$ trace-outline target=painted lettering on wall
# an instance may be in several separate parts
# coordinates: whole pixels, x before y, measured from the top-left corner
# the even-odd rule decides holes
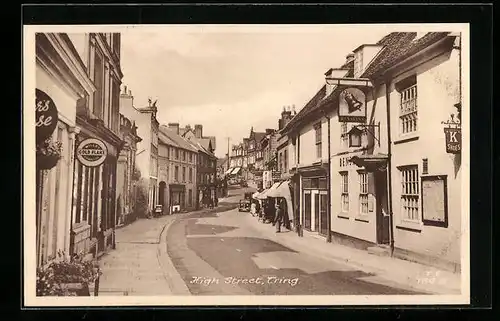
[[[54,131],[57,125],[58,119],[58,111],[52,99],[44,92],[36,88],[35,122],[36,126],[36,142],[40,143],[50,137]]]

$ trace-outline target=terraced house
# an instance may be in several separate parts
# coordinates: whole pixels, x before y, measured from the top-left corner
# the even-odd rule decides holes
[[[185,139],[179,135],[177,124],[170,124],[167,126],[162,124],[159,129],[159,143],[160,147],[159,152],[159,195],[158,204],[162,206],[164,214],[177,212],[196,208],[197,160],[197,149]]]
[[[298,175],[300,183],[299,224],[304,230],[323,235],[329,241],[337,241],[365,249],[375,254],[390,254],[456,271],[460,269],[461,192],[461,138],[460,112],[462,103],[461,86],[461,34],[445,32],[418,33],[412,32],[397,32],[388,35],[374,44],[363,44],[347,55],[346,62],[338,68],[329,69],[325,74],[325,84],[293,119],[281,130],[293,142],[292,171]]]

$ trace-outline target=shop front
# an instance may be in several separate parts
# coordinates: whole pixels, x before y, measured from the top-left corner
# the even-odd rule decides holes
[[[116,174],[118,158],[123,142],[120,138],[99,121],[86,120],[77,116],[77,123],[81,130],[76,139],[76,159],[73,176],[73,202],[72,213],[71,246],[70,251],[72,255],[82,255],[91,254],[95,257],[107,249],[115,246],[114,232],[116,223]]]
[[[327,183],[327,172],[325,168],[321,166],[312,166],[305,168],[299,168],[301,184],[301,196],[302,200],[301,205],[301,226],[307,231],[316,232],[323,236],[328,236],[328,209],[329,199]]]

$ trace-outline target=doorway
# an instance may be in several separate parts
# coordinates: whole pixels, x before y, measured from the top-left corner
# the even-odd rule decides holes
[[[304,228],[307,230],[311,230],[311,209],[312,211],[311,204],[311,191],[304,191],[304,203],[303,212]]]
[[[162,180],[159,184],[159,191],[158,200],[158,204],[162,206],[162,211],[165,211],[166,206],[165,202],[166,190],[166,183],[163,181]]]
[[[390,225],[387,194],[387,170],[382,171],[375,171],[374,174],[376,197],[376,221],[377,243],[380,244],[389,244],[390,240],[389,234],[390,232]]]

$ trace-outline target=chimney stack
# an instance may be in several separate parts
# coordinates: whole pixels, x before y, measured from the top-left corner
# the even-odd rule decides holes
[[[352,61],[353,61],[355,56],[354,57],[354,53],[349,53],[346,57],[346,63],[344,64],[347,64]]]
[[[127,86],[125,85],[124,89],[124,93],[127,94]]]
[[[194,133],[196,138],[201,139],[203,136],[203,126],[199,124],[195,124],[194,127]]]
[[[179,134],[179,123],[168,123],[168,125],[169,129],[173,130],[178,136]]]

